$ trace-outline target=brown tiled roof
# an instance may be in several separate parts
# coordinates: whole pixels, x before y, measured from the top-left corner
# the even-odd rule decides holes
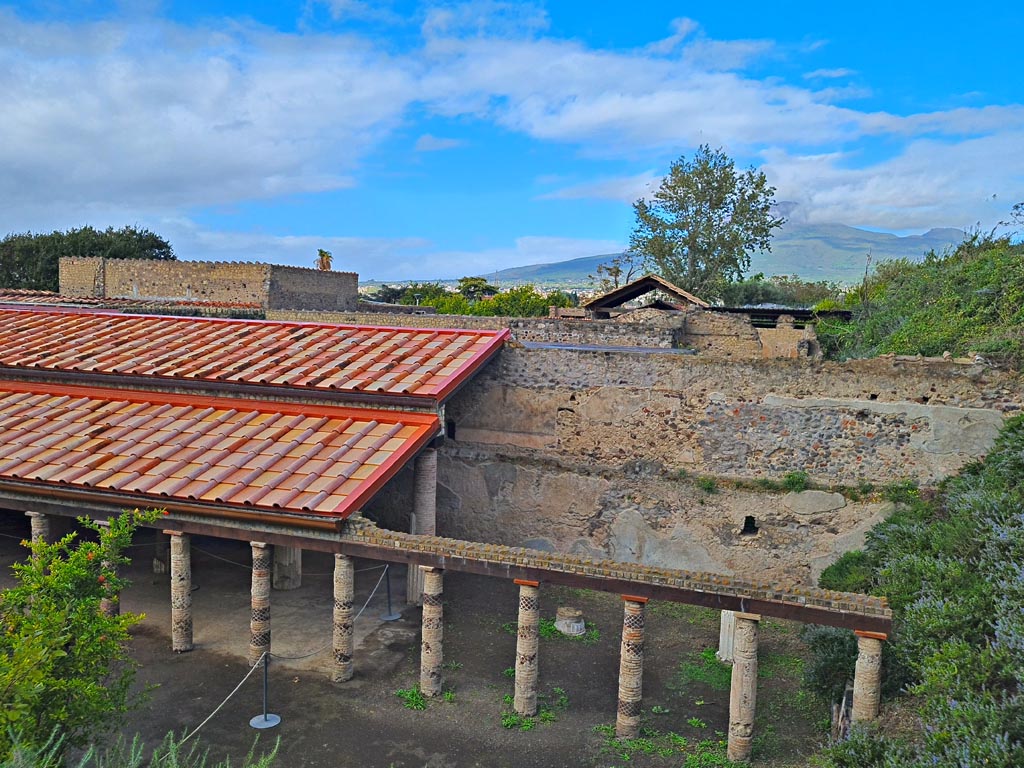
[[[260,511],[345,517],[356,510],[440,429],[435,415],[240,400],[0,381],[0,480],[39,487],[43,493],[60,486],[82,492],[109,493],[138,498],[138,505],[162,506],[172,501],[250,507]]]
[[[707,302],[662,278],[653,274],[648,274],[592,299],[581,306],[588,311],[597,311],[617,307],[635,298],[655,290],[660,290],[680,300],[685,304],[691,304],[699,307],[706,308],[710,306]]]
[[[452,393],[500,348],[509,331],[409,329],[310,323],[149,316],[82,310],[0,308],[0,368],[72,372],[198,382],[231,382],[303,390],[357,393],[372,401],[372,395],[401,395],[439,402]]]

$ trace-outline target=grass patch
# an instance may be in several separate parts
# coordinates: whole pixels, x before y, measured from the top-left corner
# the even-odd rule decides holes
[[[555,625],[555,618],[540,618],[538,629],[539,637],[546,639],[556,639],[580,642],[586,645],[596,645],[600,640],[600,630],[591,622],[585,622],[585,632],[580,636],[564,635]],[[506,622],[500,627],[509,634],[516,634],[518,629],[516,622]],[[510,676],[506,670],[505,674],[511,677],[514,676],[514,669]]]
[[[731,685],[732,667],[716,658],[714,647],[704,648],[699,654],[692,654],[686,659],[680,663],[676,676],[679,683],[685,686],[694,683],[701,683],[715,690],[728,690]]]
[[[717,492],[718,488],[718,483],[716,478],[708,476],[701,476],[695,479],[695,485],[709,495]]]
[[[809,477],[806,472],[798,471],[786,473],[783,477],[781,483],[784,489],[791,492],[801,492],[808,489],[810,485]]]
[[[641,755],[669,760],[668,764],[685,768],[740,768],[741,764],[730,762],[726,756],[727,743],[725,739],[703,739],[695,741],[674,732],[661,732],[647,727],[642,728],[639,736],[631,739],[616,739],[614,725],[600,725],[593,728],[594,732],[602,736],[605,741],[600,753],[612,756],[615,760],[627,765],[632,762],[634,757]]]
[[[418,684],[410,688],[397,690],[393,693],[400,698],[406,708],[413,710],[425,710],[427,707],[427,701]]]

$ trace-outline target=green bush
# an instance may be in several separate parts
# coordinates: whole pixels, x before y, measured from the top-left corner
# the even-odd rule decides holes
[[[791,492],[801,492],[805,490],[809,487],[809,478],[806,472],[799,471],[786,473],[782,479],[782,484],[784,489]]]
[[[863,550],[855,550],[843,554],[836,562],[824,569],[819,578],[819,584],[821,588],[845,592],[866,593],[872,588],[872,565],[871,560]]]

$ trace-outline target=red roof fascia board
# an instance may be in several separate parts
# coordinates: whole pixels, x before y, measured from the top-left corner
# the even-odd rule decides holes
[[[443,402],[499,350],[511,331],[408,328],[213,318],[188,318],[85,310],[0,308],[0,367],[105,375],[140,376],[159,380],[232,382],[310,391],[334,391],[372,400],[374,395],[403,396]],[[306,339],[295,336],[296,328],[310,331]]]
[[[344,518],[361,507],[440,430],[439,418],[431,414],[204,397],[74,386],[58,386],[0,381],[0,480],[38,487],[41,496],[50,488],[107,496],[113,493],[156,507],[172,502],[233,508],[253,512]]]

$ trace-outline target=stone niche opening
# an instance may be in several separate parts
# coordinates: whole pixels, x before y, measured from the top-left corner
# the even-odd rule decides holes
[[[743,528],[739,531],[741,536],[755,536],[760,530],[756,523],[755,516],[749,515],[744,518]]]

